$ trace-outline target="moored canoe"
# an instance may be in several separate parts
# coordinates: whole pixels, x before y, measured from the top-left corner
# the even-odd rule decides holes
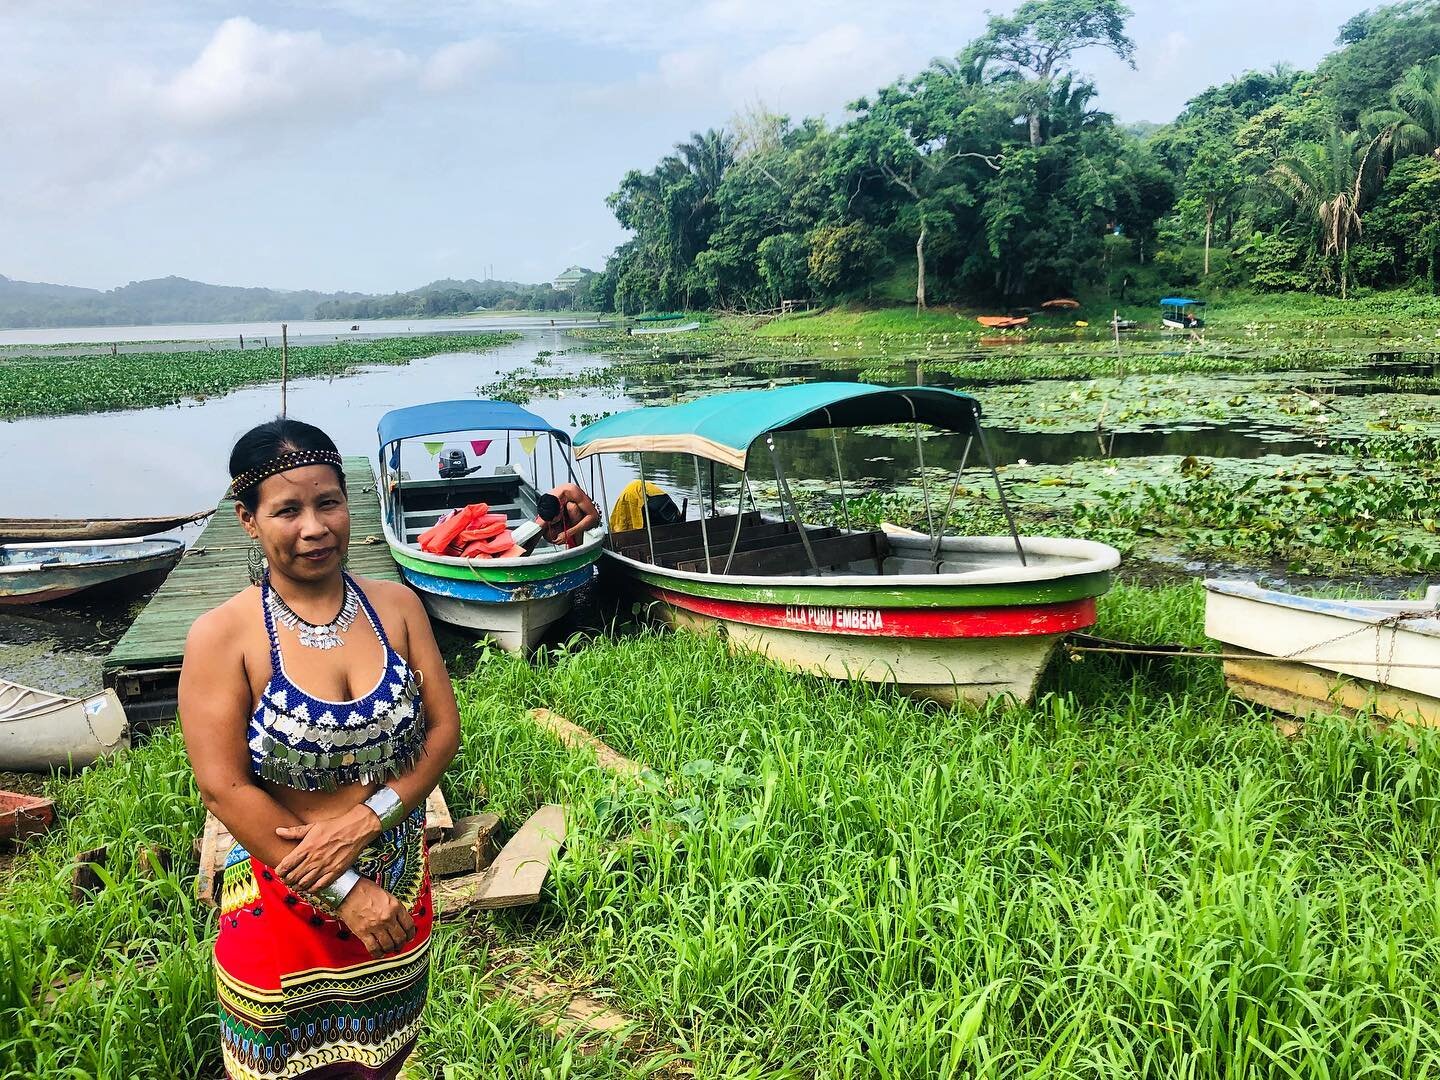
[[[124,711],[113,689],[83,698],[69,697],[0,679],[0,769],[19,771],[46,771],[53,768],[77,768],[129,746],[128,727]]]

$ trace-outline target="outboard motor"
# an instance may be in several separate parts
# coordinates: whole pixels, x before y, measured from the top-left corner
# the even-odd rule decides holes
[[[445,479],[464,477],[474,470],[468,467],[468,460],[464,451],[459,449],[455,449],[440,453],[438,460],[438,472],[440,477]]]

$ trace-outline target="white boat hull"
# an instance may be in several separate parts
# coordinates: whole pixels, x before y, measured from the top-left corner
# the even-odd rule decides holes
[[[550,626],[568,612],[573,604],[573,591],[523,602],[487,604],[421,591],[420,595],[429,613],[437,620],[486,636],[507,652],[527,653],[533,650]]]
[[[0,680],[0,768],[16,771],[48,771],[52,769],[81,768],[130,745],[127,721],[123,708],[113,690],[82,698],[67,698]]]
[[[1385,718],[1440,725],[1440,591],[1434,590],[1425,601],[1338,601],[1294,596],[1245,583],[1206,581],[1206,634],[1222,644],[1230,658],[1224,661],[1225,676],[1233,692],[1259,704],[1298,716],[1324,712],[1352,715],[1369,710]]]
[[[697,631],[720,630],[733,645],[763,656],[790,671],[848,681],[862,681],[891,685],[911,696],[949,705],[962,701],[982,704],[993,697],[1008,695],[1021,702],[1029,701],[1062,635],[985,639],[969,638],[949,639],[845,638],[755,625],[705,616],[662,604],[654,604],[655,613],[670,624]]]

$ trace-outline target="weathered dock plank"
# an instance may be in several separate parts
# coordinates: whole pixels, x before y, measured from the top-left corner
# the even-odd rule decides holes
[[[119,694],[132,725],[143,728],[175,718],[175,694],[185,638],[194,619],[247,586],[246,550],[249,542],[232,510],[233,502],[222,498],[204,531],[104,661],[105,684]],[[399,581],[398,572],[383,539],[373,473],[367,457],[347,456],[344,460],[352,521],[349,568],[357,576]]]

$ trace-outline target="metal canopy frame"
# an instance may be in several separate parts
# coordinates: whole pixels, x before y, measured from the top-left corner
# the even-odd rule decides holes
[[[911,421],[930,540],[930,561],[938,564],[946,525],[974,443],[978,440],[1021,566],[1029,565],[1016,520],[982,427],[977,423],[973,433],[964,435],[965,443],[938,528],[934,515],[924,457],[919,417]],[[787,513],[796,526],[811,569],[819,574],[818,560],[781,462],[772,430],[754,440],[765,444],[775,473],[782,521]],[[707,518],[718,516],[715,461],[709,460],[709,485],[702,481],[699,455],[691,453],[698,499],[702,541],[707,575],[716,572],[709,544]],[[741,535],[747,496],[752,509],[760,513],[749,479],[748,456],[754,442],[746,451],[747,467],[741,469],[736,504],[736,523],[720,574],[729,574]],[[846,529],[853,529],[845,488],[845,477],[835,428],[827,410],[823,410],[831,435]],[[656,557],[648,504],[648,491],[643,450],[637,453],[642,495],[642,515],[652,565]],[[599,470],[603,483],[603,468]]]

